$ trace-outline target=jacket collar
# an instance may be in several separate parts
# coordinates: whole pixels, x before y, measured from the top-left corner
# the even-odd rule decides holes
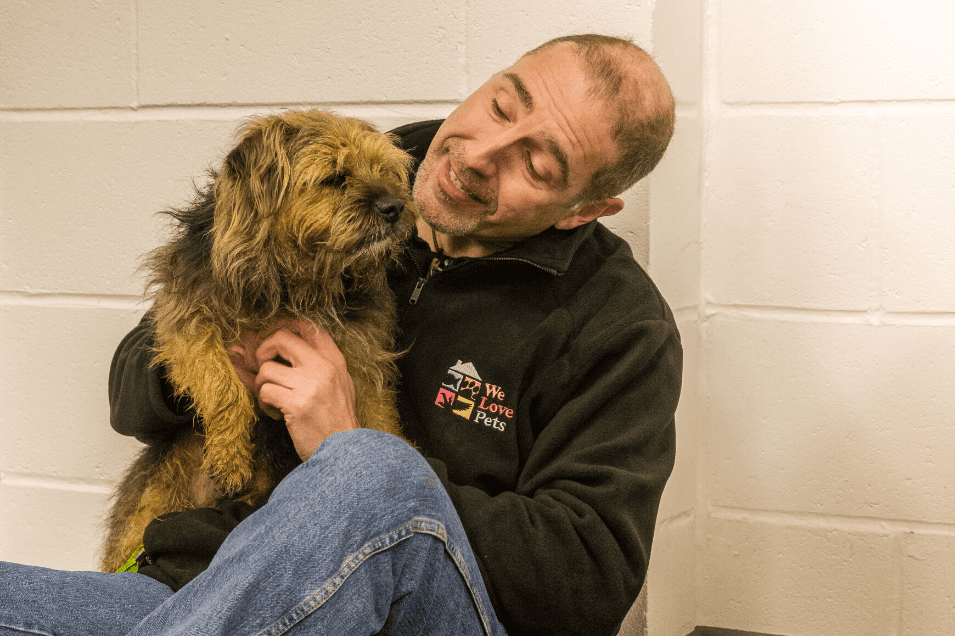
[[[562,275],[567,271],[580,245],[592,235],[596,220],[571,230],[561,230],[550,228],[507,249],[484,258],[484,260],[516,260],[525,262],[556,275]]]
[[[579,248],[594,232],[596,220],[571,230],[560,230],[550,228],[539,234],[529,238],[506,249],[485,257],[454,259],[454,262],[478,261],[489,262],[523,262],[554,275],[563,275],[568,269]],[[426,242],[415,234],[413,241],[418,242],[419,249],[425,248]]]

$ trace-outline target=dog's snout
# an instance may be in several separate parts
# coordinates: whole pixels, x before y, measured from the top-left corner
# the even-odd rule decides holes
[[[377,199],[374,204],[374,208],[388,223],[395,223],[399,219],[404,207],[404,203],[395,197],[391,196],[385,196]]]

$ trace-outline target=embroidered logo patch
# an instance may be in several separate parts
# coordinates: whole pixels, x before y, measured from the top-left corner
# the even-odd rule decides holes
[[[473,364],[458,360],[456,364],[448,369],[446,377],[439,388],[435,403],[440,408],[449,409],[455,414],[465,419],[491,427],[499,431],[504,431],[507,424],[513,419],[514,410],[504,405],[505,393],[501,387],[483,381]]]

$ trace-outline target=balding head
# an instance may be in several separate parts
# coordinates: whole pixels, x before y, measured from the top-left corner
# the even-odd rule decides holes
[[[591,83],[590,92],[593,97],[604,102],[613,118],[612,134],[620,152],[618,160],[596,170],[589,184],[580,195],[578,203],[597,201],[616,196],[628,189],[652,171],[662,157],[673,135],[675,119],[675,104],[669,85],[658,66],[650,55],[630,40],[598,34],[585,34],[555,38],[525,54],[532,55],[554,46],[573,46]]]

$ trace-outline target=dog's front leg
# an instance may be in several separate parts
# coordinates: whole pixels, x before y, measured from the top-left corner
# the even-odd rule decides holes
[[[251,434],[256,418],[252,397],[240,380],[222,340],[219,329],[214,325],[208,324],[201,327],[193,327],[190,334],[174,333],[165,338],[161,338],[157,358],[166,365],[169,379],[178,392],[188,394],[203,421],[205,433],[203,470],[228,494],[240,491],[252,477],[253,463]]]

